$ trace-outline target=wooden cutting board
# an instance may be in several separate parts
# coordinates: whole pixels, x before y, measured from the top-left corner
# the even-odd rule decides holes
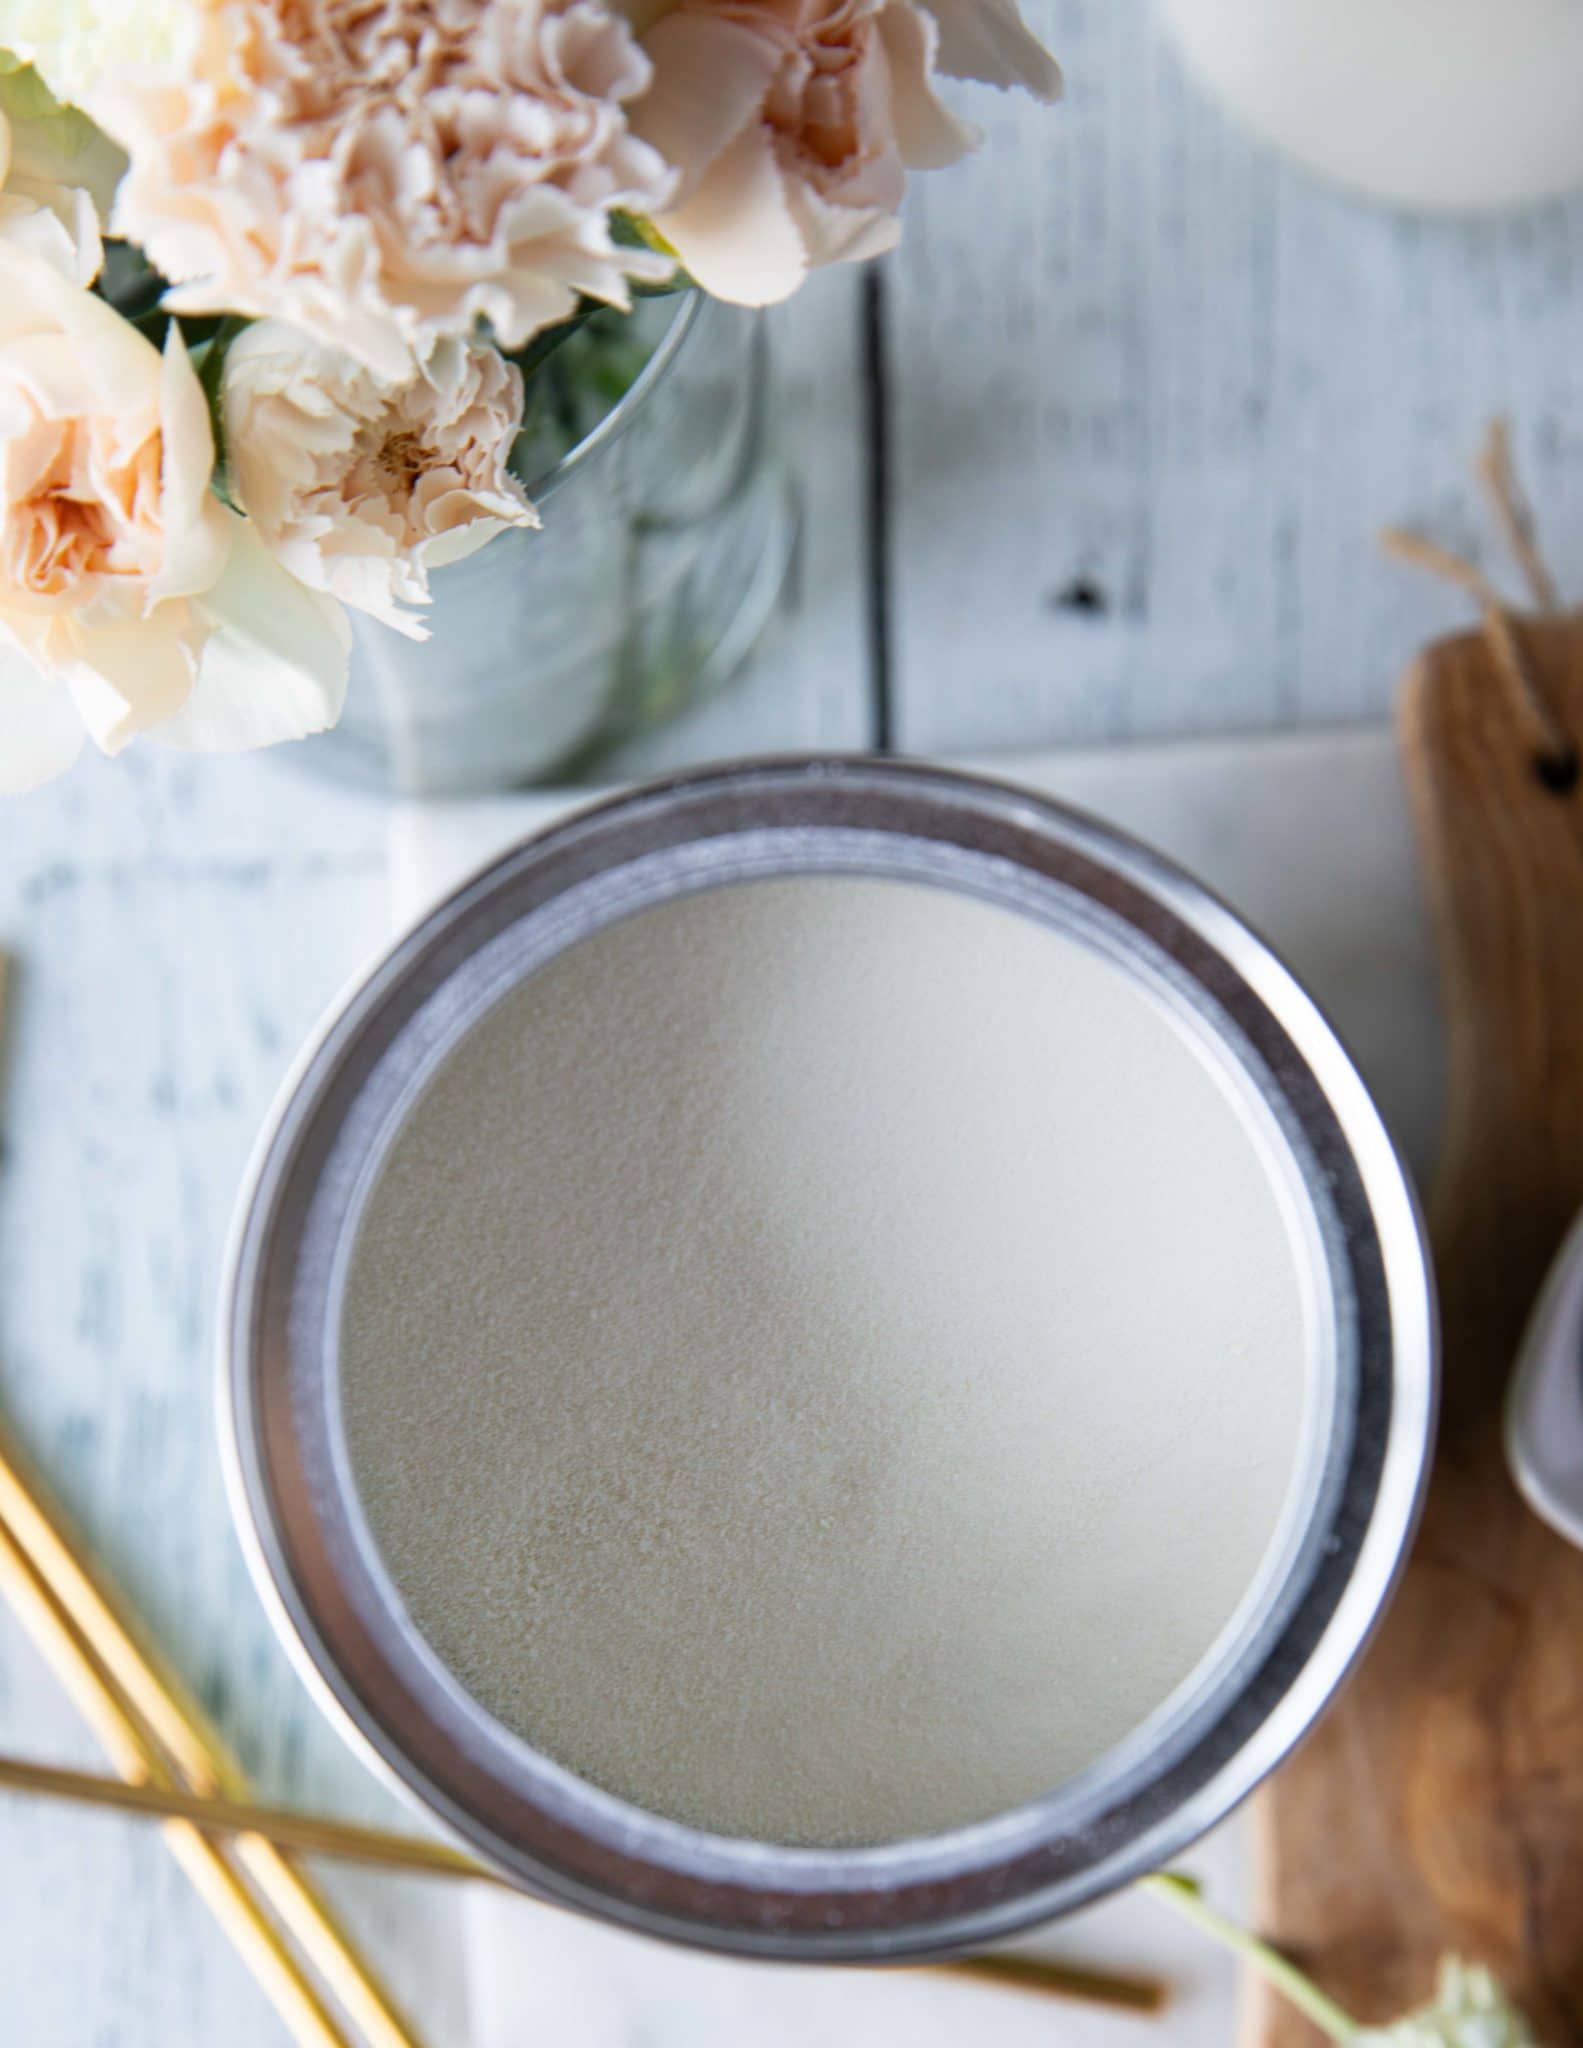
[[[1499,1413],[1523,1323],[1548,1263],[1583,1199],[1583,788],[1554,788],[1537,773],[1530,733],[1492,668],[1480,633],[1432,647],[1404,686],[1399,735],[1449,1015],[1447,1118],[1429,1209],[1445,1331],[1442,1430],[1424,1520],[1402,1587],[1357,1678],[1317,1731],[1260,1796],[1258,1893],[1262,1926],[1358,2018],[1383,2020],[1426,1997],[1441,1954],[1451,1950],[1490,1963],[1530,2016],[1546,2048],[1583,2045],[1583,1559],[1522,1506],[1504,1468]],[[1532,665],[1567,730],[1583,735],[1583,615],[1521,626]],[[1261,2048],[1305,2048],[1319,2037],[1286,2006],[1261,1998],[1255,2025]]]

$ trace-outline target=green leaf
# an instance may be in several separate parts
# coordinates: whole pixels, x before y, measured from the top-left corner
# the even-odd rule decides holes
[[[650,220],[618,209],[611,213],[608,222],[612,241],[619,247],[646,249],[669,258],[674,266],[670,277],[663,281],[631,280],[630,287],[635,297],[662,296],[694,287],[694,282],[682,266],[678,254]]]
[[[108,239],[105,244],[105,264],[93,287],[94,291],[122,315],[135,323],[158,309],[169,282],[150,264],[137,245],[118,239]]]
[[[234,496],[224,429],[222,397],[225,358],[232,341],[252,323],[243,315],[225,315],[212,334],[191,347],[190,352],[209,411],[216,453],[213,487],[224,502],[239,510]]]
[[[540,331],[519,349],[507,352],[508,358],[518,366],[525,379],[529,378],[568,340],[577,333],[597,314],[604,309],[602,302],[582,296],[573,314],[564,320]]]
[[[678,253],[647,217],[616,209],[609,215],[609,224],[612,238],[620,247],[643,247],[670,258],[679,264]]]
[[[108,215],[115,189],[127,167],[127,154],[80,109],[59,102],[34,67],[8,51],[0,51],[0,113],[9,128],[11,166],[33,177],[87,190],[101,219]]]

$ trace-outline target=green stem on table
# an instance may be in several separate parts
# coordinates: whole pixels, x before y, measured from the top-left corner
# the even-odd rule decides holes
[[[1167,1904],[1204,1932],[1247,1961],[1335,2043],[1352,2043],[1359,2034],[1359,2024],[1276,1949],[1209,1904],[1194,1880],[1175,1873],[1159,1872],[1139,1880],[1140,1888]]]

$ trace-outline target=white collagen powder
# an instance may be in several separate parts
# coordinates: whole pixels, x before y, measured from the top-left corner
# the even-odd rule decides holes
[[[448,1667],[499,1719],[584,1777],[651,1810],[729,1834],[828,1846],[882,1841],[984,1817],[1045,1791],[1129,1733],[1197,1667],[1251,1593],[1294,1490],[1309,1382],[1310,1321],[1288,1206],[1226,1078],[1139,986],[1103,957],[1014,913],[917,884],[822,877],[740,884],[642,913],[565,953],[486,1015],[415,1105],[372,1192],[351,1264],[343,1323],[342,1396],[352,1464],[374,1535],[414,1622]]]

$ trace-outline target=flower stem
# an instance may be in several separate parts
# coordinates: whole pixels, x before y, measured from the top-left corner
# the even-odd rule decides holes
[[[1167,1904],[1207,1934],[1247,1961],[1335,2043],[1350,2043],[1358,2036],[1360,2026],[1336,2003],[1317,1988],[1307,1976],[1270,1945],[1210,1905],[1193,1879],[1162,1871],[1139,1880],[1140,1888]]]

